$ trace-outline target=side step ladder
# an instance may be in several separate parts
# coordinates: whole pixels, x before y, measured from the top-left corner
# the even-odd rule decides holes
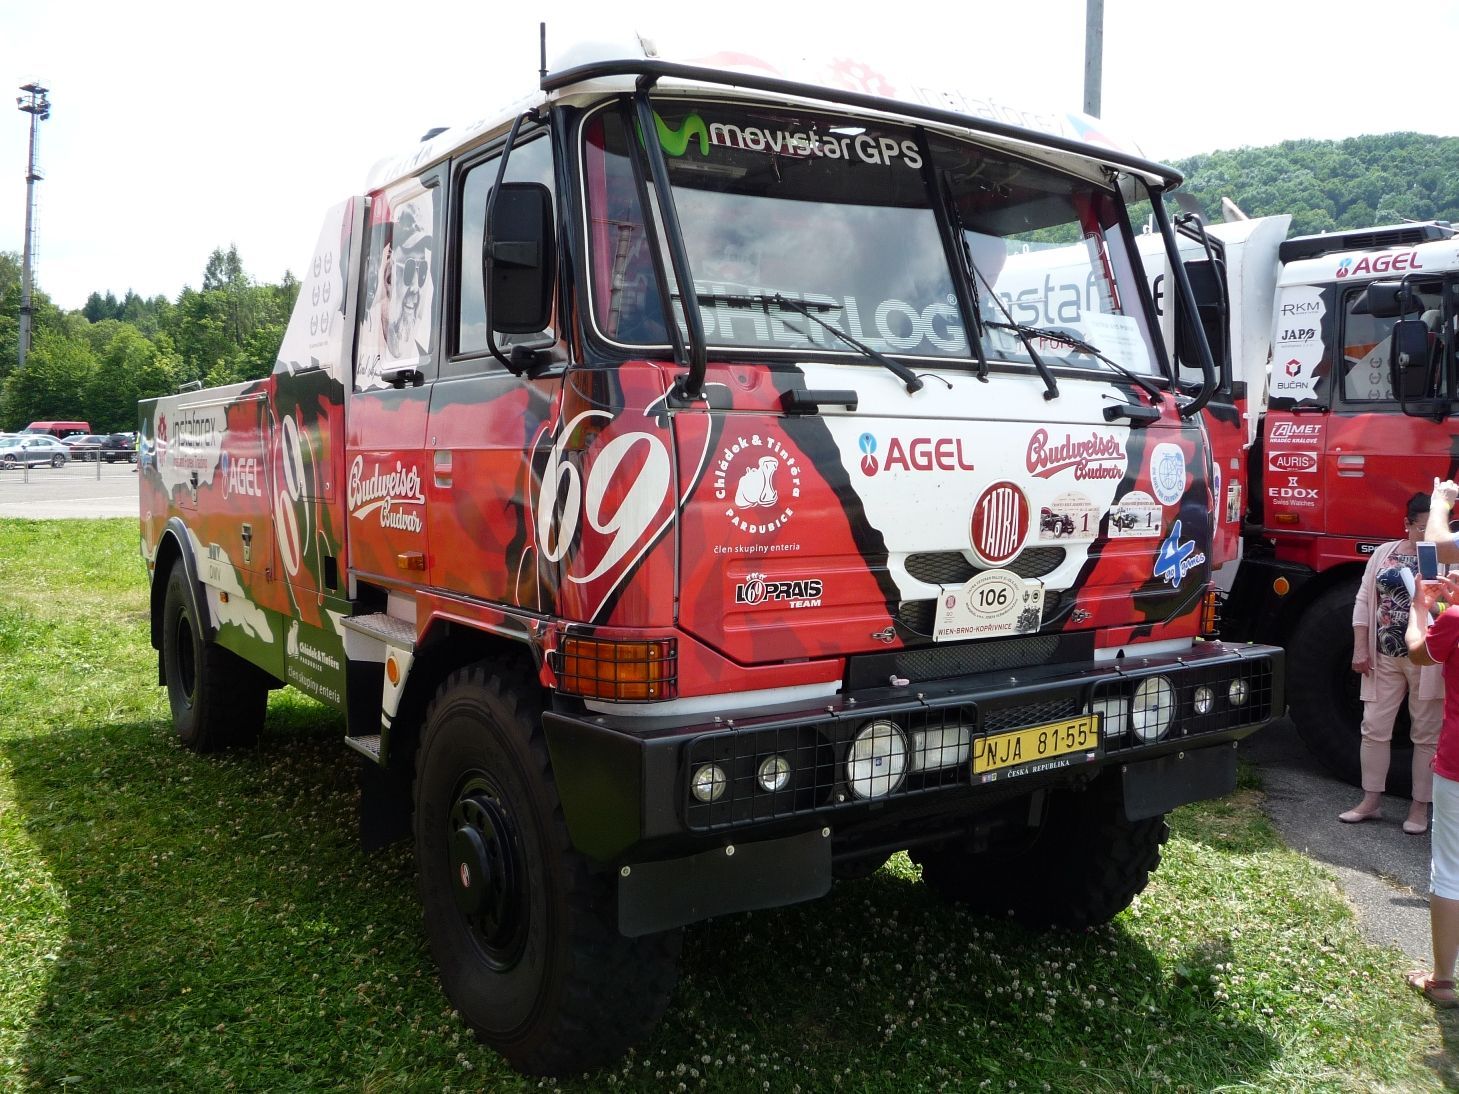
[[[383,613],[372,613],[343,619],[345,646],[350,668],[349,707],[346,743],[371,760],[380,762],[383,744],[382,738],[394,718],[413,659],[416,635],[414,623]]]

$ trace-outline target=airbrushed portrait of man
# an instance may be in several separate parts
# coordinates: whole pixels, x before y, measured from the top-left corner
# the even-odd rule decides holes
[[[430,212],[427,202],[417,201],[401,208],[395,221],[394,234],[391,311],[386,331],[389,355],[396,360],[424,356],[430,349],[430,309],[433,290],[432,263],[433,239],[430,230]]]

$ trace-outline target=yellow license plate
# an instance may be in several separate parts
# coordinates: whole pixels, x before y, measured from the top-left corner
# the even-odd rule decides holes
[[[1099,744],[1099,729],[1097,716],[1087,715],[1080,717],[976,739],[972,742],[972,770],[975,774],[1036,763],[1072,753],[1096,750]]]

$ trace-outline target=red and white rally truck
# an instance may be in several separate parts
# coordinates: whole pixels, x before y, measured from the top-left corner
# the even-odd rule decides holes
[[[1378,543],[1403,537],[1404,504],[1414,492],[1429,492],[1434,478],[1459,474],[1459,429],[1454,421],[1456,332],[1459,328],[1459,233],[1446,223],[1411,223],[1284,239],[1289,219],[1284,216],[1211,226],[1209,232],[1232,287],[1228,332],[1220,334],[1220,318],[1209,324],[1213,339],[1225,338],[1230,349],[1225,376],[1209,406],[1214,411],[1226,401],[1238,410],[1230,429],[1208,421],[1214,450],[1223,455],[1227,496],[1218,510],[1218,540],[1243,536],[1239,566],[1223,567],[1217,579],[1230,590],[1222,606],[1222,635],[1279,644],[1289,649],[1291,717],[1307,745],[1334,773],[1357,784],[1361,716],[1357,674],[1351,670],[1353,601],[1366,560]],[[1411,753],[1405,712],[1395,735],[1389,787],[1403,793],[1408,786]],[[1200,280],[1209,261],[1187,243],[1188,274]],[[1228,433],[1249,458],[1237,460]]]
[[[432,136],[328,214],[271,377],[142,404],[141,544],[151,578],[152,638],[180,738],[199,751],[254,739],[271,689],[286,683],[344,712],[348,744],[369,759],[365,820],[412,818],[426,928],[448,998],[469,1024],[524,1072],[572,1073],[615,1056],[654,1026],[672,990],[681,927],[711,916],[807,900],[909,848],[938,894],[1039,925],[1108,921],[1148,883],[1174,807],[1233,788],[1236,744],[1284,707],[1280,650],[1201,640],[1211,627],[1212,470],[1202,408],[1216,381],[1208,356],[1199,390],[1177,393],[1132,230],[1152,208],[1167,250],[1177,245],[1159,202],[1178,174],[1125,151],[1013,124],[850,65],[804,83],[737,56],[683,64],[638,52],[548,72],[530,101],[482,123]],[[1063,272],[1011,306],[1000,290],[1045,267]],[[1195,307],[1176,265],[1166,306]]]

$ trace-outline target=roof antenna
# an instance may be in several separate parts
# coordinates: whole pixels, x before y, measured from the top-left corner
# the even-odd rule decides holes
[[[546,54],[546,23],[544,21],[539,24],[540,34],[540,79],[545,81],[547,75]]]

